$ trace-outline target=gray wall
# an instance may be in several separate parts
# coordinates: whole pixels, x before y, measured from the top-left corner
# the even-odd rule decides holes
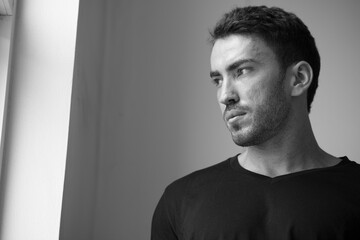
[[[216,100],[215,89],[210,83],[209,74],[210,47],[207,43],[208,31],[225,11],[236,5],[270,3],[294,12],[307,24],[317,40],[323,62],[319,88],[311,115],[312,122],[320,144],[326,150],[337,156],[347,155],[354,160],[360,161],[360,151],[358,146],[360,131],[357,126],[360,121],[359,103],[360,97],[358,93],[360,82],[357,76],[357,66],[360,61],[360,30],[360,17],[357,13],[360,9],[360,1],[262,1],[200,0],[186,1],[164,0],[133,0],[111,1],[81,0],[80,7],[69,138],[69,143],[60,239],[149,239],[151,217],[156,204],[166,185],[183,175],[218,162],[241,151],[232,141],[222,121]]]

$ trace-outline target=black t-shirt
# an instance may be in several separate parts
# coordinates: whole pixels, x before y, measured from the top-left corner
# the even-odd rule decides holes
[[[241,167],[236,156],[215,165],[188,175],[174,182],[167,187],[157,206],[153,218],[151,240],[252,240],[325,240],[360,239],[360,165],[343,157],[341,162],[335,166],[302,171],[272,178],[249,171]]]

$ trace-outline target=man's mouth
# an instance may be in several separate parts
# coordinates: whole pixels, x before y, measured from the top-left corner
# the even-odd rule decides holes
[[[232,123],[241,119],[246,115],[246,112],[240,111],[232,111],[234,112],[230,112],[226,117],[226,121],[230,123]]]

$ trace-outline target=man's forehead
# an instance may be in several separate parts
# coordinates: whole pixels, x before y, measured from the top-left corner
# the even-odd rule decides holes
[[[266,45],[264,41],[259,38],[255,36],[239,35],[230,35],[228,37],[216,40],[212,50],[211,57],[211,66],[212,70],[217,70],[215,69],[223,65],[231,64],[231,62],[236,61],[240,59],[253,59],[259,61],[263,60],[270,57],[273,57],[274,55],[273,51]]]

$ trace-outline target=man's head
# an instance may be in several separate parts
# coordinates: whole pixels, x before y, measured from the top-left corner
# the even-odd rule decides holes
[[[218,88],[218,98],[226,124],[232,135],[234,142],[241,146],[258,145],[271,138],[289,126],[289,115],[294,116],[293,108],[305,115],[310,111],[310,107],[317,85],[317,78],[319,73],[320,63],[319,55],[316,48],[315,43],[306,26],[294,15],[277,8],[257,7],[235,8],[220,20],[211,34],[213,46],[211,57],[211,77]]]
[[[313,77],[312,82],[307,92],[307,108],[310,113],[311,106],[318,84],[318,78],[320,70],[320,57],[313,37],[304,23],[295,15],[279,8],[273,7],[269,8],[265,6],[250,6],[242,8],[236,8],[225,14],[210,33],[211,37],[210,41],[213,45],[218,39],[222,39],[231,35],[249,35],[256,36],[263,40],[275,53],[283,71],[292,64],[299,61],[305,61],[309,63],[313,72]]]

